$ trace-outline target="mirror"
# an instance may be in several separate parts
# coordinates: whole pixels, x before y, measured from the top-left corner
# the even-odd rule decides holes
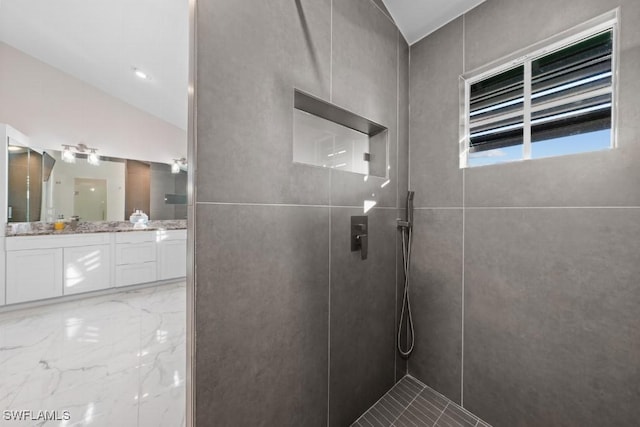
[[[55,150],[41,150],[10,143],[8,149],[8,222],[52,222],[60,217],[77,219],[81,221],[125,221],[136,209],[140,209],[149,215],[150,220],[186,219],[187,172],[181,169],[177,171],[167,164],[126,159],[102,157],[97,165],[90,163],[87,155],[75,154],[72,163],[63,160],[63,152]]]
[[[3,142],[9,151],[4,175],[8,192],[4,203],[8,210],[5,216],[8,222],[52,222],[60,215],[67,219],[77,216],[82,221],[126,221],[135,209],[141,209],[153,220],[186,218],[186,162],[180,161],[187,155],[188,34],[186,1],[176,0],[164,2],[150,15],[147,3],[121,0],[78,4],[69,0],[3,0],[0,7],[0,126],[10,127],[17,139]],[[75,156],[75,163],[67,163],[61,159],[66,146]],[[88,163],[90,155],[99,156],[99,166]],[[176,164],[179,173],[170,173]]]

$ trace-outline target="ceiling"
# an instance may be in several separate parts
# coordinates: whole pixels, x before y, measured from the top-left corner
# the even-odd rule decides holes
[[[184,0],[54,0],[0,0],[0,40],[107,93],[182,129],[187,129],[188,47],[188,2]],[[143,80],[135,75],[134,67],[148,74],[151,79]]]
[[[486,0],[382,0],[402,33],[409,44],[413,44],[442,26],[484,2]]]
[[[188,43],[188,2],[184,0],[92,0],[88,1],[68,0],[0,0],[0,40],[105,92],[182,129],[187,129]],[[484,1],[480,0],[382,0],[410,45]],[[135,76],[134,68],[139,68],[151,77],[147,81]]]

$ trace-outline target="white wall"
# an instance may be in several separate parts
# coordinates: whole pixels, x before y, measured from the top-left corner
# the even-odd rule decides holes
[[[62,144],[76,145],[81,142],[99,149],[99,155],[167,163],[171,163],[172,159],[186,157],[186,132],[179,128],[113,97],[0,41],[0,123],[6,123],[30,137],[31,146],[59,150]]]
[[[63,214],[67,219],[74,215],[74,178],[82,178],[103,179],[107,180],[107,213],[106,220],[111,221],[124,221],[125,201],[125,163],[102,161],[99,166],[94,166],[87,163],[86,159],[76,159],[76,163],[72,164],[66,163],[61,160],[58,152],[46,151],[57,159],[52,172],[50,180],[53,184],[53,205],[56,211],[54,215]],[[47,211],[43,211],[43,219],[46,219]]]

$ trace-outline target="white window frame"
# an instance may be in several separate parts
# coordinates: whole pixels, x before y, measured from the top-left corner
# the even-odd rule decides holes
[[[610,92],[612,97],[611,114],[611,134],[610,149],[617,147],[617,114],[619,29],[619,23],[620,7],[611,11],[516,52],[460,76],[460,138],[459,142],[460,154],[460,168],[466,168],[470,166],[468,161],[470,145],[470,96],[471,86],[480,81],[519,66],[524,66],[524,101],[523,110],[516,113],[523,116],[523,156],[519,161],[531,160],[531,116],[532,112],[531,103],[531,65],[533,61],[545,55],[605,31],[611,30],[613,42],[612,55],[612,80]],[[537,108],[549,108],[549,104],[545,104]],[[559,102],[565,103],[566,99]]]

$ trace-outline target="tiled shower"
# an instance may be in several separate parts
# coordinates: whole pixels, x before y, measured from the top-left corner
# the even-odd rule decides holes
[[[640,33],[634,25],[640,18],[640,4],[634,0],[595,0],[559,1],[488,0],[409,47],[380,0],[283,0],[256,2],[197,0],[197,42],[195,180],[194,210],[190,213],[195,220],[195,420],[198,425],[243,426],[346,426],[353,423],[407,375],[493,426],[634,426],[640,418],[640,339],[638,333],[640,226],[639,105]],[[467,169],[459,168],[460,75],[619,7],[620,11],[617,146],[614,150]],[[333,169],[306,166],[292,162],[294,88],[342,107],[388,128],[389,183]],[[397,354],[395,336],[402,294],[402,257],[396,219],[403,217],[407,189],[415,190],[411,291],[416,337],[415,351],[407,361]],[[363,215],[363,200],[377,201],[369,213],[369,258],[364,261],[349,248],[350,216]]]

